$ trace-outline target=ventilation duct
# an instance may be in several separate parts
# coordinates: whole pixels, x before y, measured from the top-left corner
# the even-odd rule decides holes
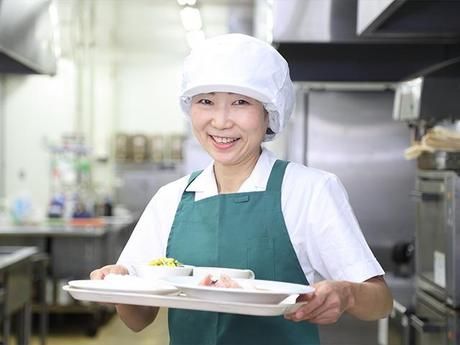
[[[56,58],[54,50],[53,31],[49,10],[51,4],[51,0],[0,0],[0,73],[11,73],[30,74],[32,73],[54,75],[56,72]]]

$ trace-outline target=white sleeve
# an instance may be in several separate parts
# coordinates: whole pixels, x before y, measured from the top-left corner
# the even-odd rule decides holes
[[[166,249],[170,231],[181,196],[188,180],[188,175],[161,188],[150,201],[146,207],[134,229],[117,262],[127,267],[131,275],[135,273],[133,266],[137,264],[144,264],[153,259],[166,256]]]
[[[328,174],[322,185],[315,189],[311,198],[308,216],[310,220],[310,235],[307,240],[307,254],[314,270],[326,279],[345,280],[356,282],[361,282],[378,275],[383,275],[384,272],[371,251],[363,235],[357,220],[349,203],[347,194],[344,187],[336,176],[332,174]]]

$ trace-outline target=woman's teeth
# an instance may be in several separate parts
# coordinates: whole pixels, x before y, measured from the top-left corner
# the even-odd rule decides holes
[[[217,142],[217,143],[224,144],[231,143],[237,140],[238,140],[238,138],[234,138],[222,137],[212,136],[213,140]]]

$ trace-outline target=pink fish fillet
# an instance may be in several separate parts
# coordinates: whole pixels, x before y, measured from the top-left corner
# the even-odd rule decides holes
[[[211,275],[208,275],[203,278],[199,283],[200,286],[210,286],[220,288],[241,288],[241,286],[235,281],[231,279],[228,275],[222,274],[218,280],[213,280]]]

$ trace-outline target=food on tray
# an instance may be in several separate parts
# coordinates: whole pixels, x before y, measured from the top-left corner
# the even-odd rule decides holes
[[[182,266],[184,265],[177,260],[173,258],[162,257],[160,258],[154,259],[148,262],[148,265],[153,266],[162,266],[175,267]]]
[[[215,280],[210,274],[206,276],[199,282],[199,285],[204,286],[214,287],[221,288],[242,288],[239,284],[228,276],[229,275],[222,274],[219,279]]]

